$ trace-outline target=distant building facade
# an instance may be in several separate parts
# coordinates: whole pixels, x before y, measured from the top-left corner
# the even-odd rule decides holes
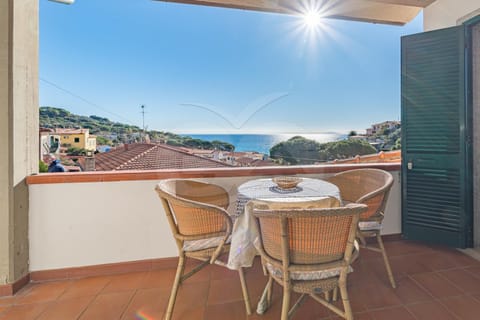
[[[181,147],[175,147],[169,146],[172,148],[195,155],[201,157],[225,163],[231,166],[249,167],[260,166],[269,166],[274,165],[274,162],[262,153],[257,152],[253,151],[237,152],[218,150],[212,150],[191,148]]]
[[[96,150],[96,136],[89,134],[89,129],[74,129],[56,128],[54,132],[60,137],[61,145],[68,148],[72,147],[80,149],[84,149],[94,151]]]
[[[386,129],[390,130],[394,130],[400,127],[400,121],[385,121],[380,123],[374,124],[371,127],[366,129],[366,135],[369,136],[380,133],[381,132]]]
[[[264,160],[265,155],[261,153],[252,151],[242,152],[233,152],[221,151],[217,153],[218,160],[229,164],[235,166],[252,166],[253,162],[257,161]]]
[[[58,154],[60,149],[60,136],[51,129],[44,128],[40,128],[39,133],[39,148],[40,152],[39,154],[42,161],[51,154]]]

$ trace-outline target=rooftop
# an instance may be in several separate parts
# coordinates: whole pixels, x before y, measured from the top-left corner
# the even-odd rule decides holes
[[[366,163],[392,163],[401,162],[401,150],[396,150],[394,151],[390,151],[386,152],[382,151],[378,153],[360,156],[358,155],[352,158],[344,159],[338,159],[328,162],[335,164],[343,164]]]
[[[480,262],[453,249],[416,243],[402,240],[385,242],[398,285],[398,289],[392,289],[388,281],[381,256],[363,249],[360,257],[354,264],[354,272],[348,277],[349,293],[356,320],[366,319],[439,320],[445,319],[460,320],[476,320],[480,311]],[[175,273],[175,268],[162,269],[154,266],[149,270],[124,274],[108,275],[87,278],[29,284],[12,297],[0,298],[0,319],[49,319],[162,319]],[[210,266],[184,282],[180,289],[173,319],[219,320],[230,319],[279,319],[281,308],[281,287],[275,286],[272,307],[262,316],[256,315],[246,316],[237,272],[214,266]],[[258,259],[252,268],[246,270],[247,283],[254,309],[266,282]],[[308,298],[292,319],[339,319],[321,305]]]
[[[230,167],[228,164],[198,156],[166,145],[141,143],[129,144],[105,153],[100,153],[95,156],[95,167],[97,171],[126,170],[146,170],[169,169],[207,168],[213,168]]]
[[[265,166],[272,166],[276,164],[272,161],[274,160],[269,160],[253,159],[249,157],[242,157],[235,160],[237,163],[243,166],[252,166],[256,167]]]
[[[88,133],[89,131],[89,129],[80,129],[62,128],[55,128],[53,131],[54,133],[62,135],[63,134],[81,134]]]

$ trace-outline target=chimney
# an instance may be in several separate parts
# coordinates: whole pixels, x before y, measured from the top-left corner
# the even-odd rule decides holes
[[[91,152],[87,152],[87,156],[84,158],[85,162],[85,171],[95,171],[95,158],[92,152],[90,151]]]
[[[124,145],[124,150],[127,151],[128,151],[129,147],[128,149],[128,145],[126,142]]]

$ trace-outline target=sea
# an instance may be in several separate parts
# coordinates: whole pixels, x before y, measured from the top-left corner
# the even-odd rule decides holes
[[[227,142],[235,146],[235,151],[254,151],[268,155],[270,148],[279,143],[287,140],[295,136],[301,136],[308,139],[314,140],[320,143],[332,142],[346,139],[348,135],[337,133],[325,133],[305,134],[301,133],[293,134],[287,134],[180,134],[183,136],[189,136],[193,138],[209,141],[219,140],[220,141]]]

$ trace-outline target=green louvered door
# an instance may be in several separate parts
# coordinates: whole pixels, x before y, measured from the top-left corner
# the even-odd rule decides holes
[[[470,155],[470,123],[471,116],[468,106],[466,62],[466,38],[464,26],[450,28],[408,36],[402,38],[402,220],[403,235],[407,239],[417,240],[463,248],[472,246],[472,175]]]

